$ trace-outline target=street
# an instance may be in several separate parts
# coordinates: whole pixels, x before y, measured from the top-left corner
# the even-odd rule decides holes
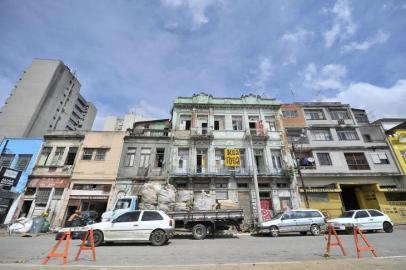
[[[81,241],[72,241],[69,252],[68,265],[75,265],[126,266],[191,265],[224,264],[258,264],[272,262],[289,262],[342,259],[337,247],[333,247],[332,258],[326,259],[323,256],[326,246],[325,236],[314,237],[310,235],[306,236],[291,235],[274,238],[265,235],[253,236],[243,234],[232,237],[223,237],[215,239],[195,240],[185,236],[174,238],[167,246],[156,247],[146,244],[123,243],[104,245],[96,248],[97,262],[91,261],[91,251],[84,251],[78,261],[73,261]],[[50,234],[36,237],[0,236],[0,263],[5,264],[17,263],[21,265],[38,265],[55,244],[54,235]],[[402,256],[406,255],[406,246],[403,241],[406,237],[406,227],[398,226],[392,234],[382,233],[370,233],[366,234],[371,243],[376,249],[379,256],[384,257]],[[340,235],[349,260],[356,257],[353,235]],[[51,258],[49,265],[61,265],[61,258]],[[371,257],[371,253],[365,252],[364,257]]]

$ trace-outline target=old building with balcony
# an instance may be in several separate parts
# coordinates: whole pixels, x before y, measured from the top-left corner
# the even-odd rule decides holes
[[[296,159],[296,164],[303,178],[310,207],[322,209],[331,216],[337,216],[344,210],[364,208],[378,208],[390,214],[392,211],[385,207],[385,196],[383,191],[390,187],[399,187],[400,170],[386,139],[381,125],[370,124],[366,112],[362,110],[352,108],[348,105],[337,102],[311,102],[299,104],[298,113],[283,113],[287,118],[291,118],[290,123],[296,122],[291,119],[304,114],[305,124],[297,122],[297,127],[293,124],[287,130],[288,141]],[[301,199],[305,202],[305,195]],[[301,186],[302,196],[304,191]]]
[[[203,93],[199,93],[189,97],[179,97],[175,99],[172,112],[172,148],[170,157],[170,181],[179,189],[189,189],[198,192],[204,191],[213,193],[218,200],[231,200],[244,209],[247,225],[256,219],[258,214],[253,178],[255,169],[257,173],[261,208],[269,210],[274,213],[284,209],[292,207],[292,197],[295,187],[286,173],[283,154],[285,153],[283,141],[281,134],[282,129],[280,121],[280,103],[274,99],[266,98],[251,94],[242,96],[238,98],[219,98]],[[239,149],[240,157],[240,167],[225,167],[224,149]]]
[[[68,217],[77,209],[84,211],[92,210],[97,212],[99,217],[113,203],[111,195],[116,181],[122,151],[125,132],[117,131],[91,131],[86,133],[78,153],[73,169],[68,192],[63,202],[62,209],[59,213],[58,220],[62,220],[62,226]]]
[[[54,131],[44,135],[44,142],[42,146],[41,151],[30,176],[26,190],[23,198],[22,211],[23,215],[32,218],[40,215],[46,211],[48,214],[48,219],[52,227],[57,226],[61,226],[63,216],[59,215],[63,207],[63,203],[67,196],[74,164],[75,164],[81,144],[85,136],[85,132],[81,131]]]
[[[125,195],[133,195],[138,194],[141,187],[145,182],[152,181],[166,184],[168,175],[168,163],[170,152],[170,123],[169,119],[163,119],[161,120],[154,120],[138,122],[134,123],[133,128],[128,132],[124,138],[123,150],[121,156],[117,179],[112,196],[114,201]]]

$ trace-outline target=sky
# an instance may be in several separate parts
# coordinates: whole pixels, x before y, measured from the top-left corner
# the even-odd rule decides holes
[[[74,71],[82,86],[81,93],[89,101],[94,103],[98,110],[94,128],[101,129],[106,115],[120,115],[131,112],[158,118],[169,118],[173,100],[179,96],[190,96],[195,93],[204,92],[219,97],[239,97],[243,94],[254,93],[286,103],[308,101],[338,101],[367,110],[371,119],[386,117],[406,117],[406,1],[360,0],[353,1],[285,0],[121,0],[110,1],[96,0],[41,0],[37,1],[21,0],[0,0],[0,105],[5,100],[23,70],[29,66],[33,58],[60,59]]]

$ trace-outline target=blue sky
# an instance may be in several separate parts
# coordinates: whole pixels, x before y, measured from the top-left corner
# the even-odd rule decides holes
[[[173,99],[178,96],[189,96],[197,92],[204,91],[215,96],[238,96],[250,92],[276,98],[283,102],[323,100],[338,100],[369,111],[371,118],[388,117],[406,117],[404,106],[406,102],[406,1],[359,0],[355,1],[284,0],[278,1],[198,0],[92,1],[46,1],[0,0],[0,103],[4,101],[20,74],[30,63],[33,58],[45,58],[60,59],[75,71],[82,86],[81,93],[98,107],[98,114],[94,128],[101,128],[104,116],[114,114],[122,114],[131,111],[154,117],[168,117]]]

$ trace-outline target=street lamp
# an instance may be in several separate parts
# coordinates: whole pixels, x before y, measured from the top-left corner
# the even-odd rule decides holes
[[[300,137],[296,140],[292,141],[292,156],[295,161],[296,168],[299,174],[299,175],[304,193],[305,200],[305,204],[306,208],[309,208],[309,201],[307,193],[306,188],[303,177],[301,171],[299,159],[296,158],[295,151],[295,145],[300,143],[301,140],[307,137],[306,136],[302,130],[302,134],[300,134]]]

